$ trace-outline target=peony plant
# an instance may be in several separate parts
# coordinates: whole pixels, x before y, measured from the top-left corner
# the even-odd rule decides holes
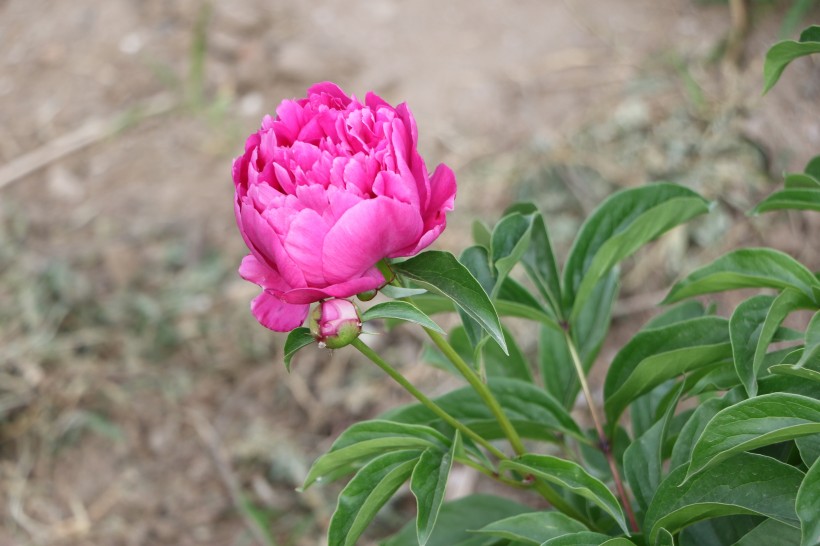
[[[330,348],[359,350],[419,401],[347,428],[312,466],[302,487],[353,475],[341,492],[327,532],[330,546],[355,545],[381,507],[407,482],[416,502],[415,520],[381,544],[388,546],[591,546],[818,545],[820,537],[820,276],[788,255],[769,248],[738,248],[690,274],[670,288],[664,308],[618,351],[608,367],[599,408],[586,379],[606,336],[618,287],[618,263],[669,230],[710,211],[710,203],[691,189],[664,182],[628,189],[610,196],[586,219],[561,266],[553,253],[546,219],[533,204],[521,203],[508,208],[491,230],[476,223],[475,243],[458,256],[426,248],[441,234],[455,197],[455,177],[443,164],[430,176],[418,152],[416,123],[405,104],[394,108],[370,92],[363,104],[329,82],[312,87],[305,98],[281,103],[275,118],[266,117],[233,165],[236,219],[251,253],[241,262],[240,275],[263,288],[251,307],[262,326],[289,334],[285,343],[285,365],[300,348],[315,342]],[[440,361],[466,384],[436,399],[428,398],[361,338],[362,323],[378,329],[377,318],[390,325],[406,322],[425,331]],[[791,208],[820,211],[820,155],[802,173],[786,175],[786,187],[764,200],[753,213]],[[446,503],[445,492],[452,465],[464,465],[532,499],[526,504],[500,496],[473,495]],[[799,42],[782,42],[769,50],[765,70],[767,91],[794,57],[820,51],[820,27],[807,28]],[[538,362],[530,362],[503,321],[509,316],[538,325]],[[762,289],[723,318],[702,296],[742,288]],[[784,319],[799,309],[813,314],[804,331],[783,327]],[[582,392],[593,427],[587,430],[570,413]],[[447,334],[431,317],[441,313],[457,313],[461,324]],[[351,298],[369,303],[378,292],[382,298],[361,311]],[[309,328],[302,327],[313,302]]]

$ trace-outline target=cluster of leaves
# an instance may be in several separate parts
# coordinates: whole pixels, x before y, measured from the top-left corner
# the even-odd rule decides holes
[[[743,248],[726,254],[675,284],[666,297],[667,309],[644,326],[613,358],[605,379],[602,431],[589,433],[569,414],[607,333],[618,288],[618,263],[667,231],[709,211],[709,203],[693,191],[673,184],[658,183],[619,192],[602,203],[583,224],[561,269],[555,257],[544,218],[534,206],[522,203],[509,209],[492,229],[478,222],[474,227],[475,243],[457,258],[445,252],[429,251],[391,266],[404,284],[384,291],[395,300],[371,306],[362,320],[381,318],[414,322],[433,332],[441,330],[428,316],[443,312],[459,312],[462,324],[448,334],[456,353],[480,376],[517,433],[545,453],[516,450],[515,456],[500,458],[440,418],[428,405],[414,404],[348,428],[312,467],[304,486],[355,474],[341,493],[329,530],[330,545],[354,545],[379,509],[407,482],[417,502],[417,520],[385,542],[385,546],[608,545],[615,546],[792,544],[810,546],[820,542],[820,275],[783,253],[769,248]],[[513,487],[538,490],[539,484],[561,489],[560,510],[537,510],[497,496],[475,495],[444,503],[447,480],[454,461],[469,466]],[[504,439],[508,432],[472,385],[434,400],[442,410],[487,442]],[[820,156],[809,163],[805,173],[786,176],[786,187],[761,203],[755,212],[792,208],[818,210]],[[820,50],[820,27],[811,27],[798,42],[781,43],[772,48],[767,65],[767,89],[774,83],[789,60]],[[528,319],[539,326],[538,367],[533,367],[498,316]],[[692,297],[742,288],[767,289],[739,304],[727,319]],[[814,313],[804,332],[782,326],[787,316],[802,309]],[[305,332],[297,329],[288,340],[287,357],[310,341]],[[520,264],[528,281],[517,282],[509,273]],[[630,493],[614,494],[623,476]],[[446,355],[431,350],[431,358],[446,365]]]

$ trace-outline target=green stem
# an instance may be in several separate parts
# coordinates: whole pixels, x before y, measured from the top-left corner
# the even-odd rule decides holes
[[[508,457],[488,441],[454,418],[420,391],[399,372],[359,339],[355,339],[351,344],[386,373],[420,402],[448,424],[487,449],[491,453],[500,460],[504,460]]]
[[[492,394],[488,387],[450,345],[443,336],[432,330],[425,328],[426,332],[433,342],[454,365],[476,391],[494,415],[517,455],[522,455],[527,452],[520,437],[498,402]],[[563,499],[558,492],[545,482],[537,480],[534,483],[534,488],[559,511],[589,526],[593,526],[591,522]]]
[[[573,340],[568,330],[564,329],[563,333],[587,403],[598,436],[599,446],[606,458],[614,480],[617,491],[628,518],[633,531],[637,533],[640,529],[624,486],[613,455],[610,443],[604,431],[590,390],[588,385],[581,361]]]
[[[503,411],[500,405],[487,386],[474,371],[458,354],[442,335],[432,330],[425,328],[426,332],[433,342],[453,364],[486,404],[498,422],[517,455],[525,454],[526,450],[520,437]]]

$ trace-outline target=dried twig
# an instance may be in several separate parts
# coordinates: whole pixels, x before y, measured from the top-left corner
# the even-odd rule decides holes
[[[209,453],[219,476],[244,524],[256,542],[261,546],[270,546],[271,542],[255,520],[251,517],[245,509],[240,486],[236,478],[229,459],[217,432],[208,420],[200,413],[196,411],[189,411],[188,416],[190,421]]]
[[[140,120],[168,112],[175,106],[175,102],[171,95],[164,93],[160,93],[124,113],[120,113],[105,120],[91,120],[79,128],[53,140],[34,150],[15,159],[0,167],[0,189],[60,159],[114,135],[128,125],[128,121],[135,119]]]

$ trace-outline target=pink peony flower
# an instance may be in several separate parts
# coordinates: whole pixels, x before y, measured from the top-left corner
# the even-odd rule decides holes
[[[382,259],[414,255],[432,243],[445,228],[445,214],[453,209],[456,187],[453,172],[442,163],[430,177],[417,150],[417,130],[414,118],[404,103],[394,108],[372,92],[367,94],[363,104],[327,81],[310,87],[306,98],[281,102],[275,118],[265,116],[261,129],[246,140],[245,153],[234,160],[232,172],[235,185],[235,210],[238,226],[251,253],[243,259],[239,272],[243,278],[260,286],[264,291],[251,303],[252,312],[262,325],[276,331],[289,331],[304,323],[310,303],[332,297],[343,298],[381,287],[386,282],[376,265]]]
[[[340,348],[350,344],[358,337],[361,331],[362,324],[358,309],[354,303],[348,300],[335,298],[323,301],[316,307],[311,315],[310,324],[310,330],[320,347],[326,347],[332,349]]]

